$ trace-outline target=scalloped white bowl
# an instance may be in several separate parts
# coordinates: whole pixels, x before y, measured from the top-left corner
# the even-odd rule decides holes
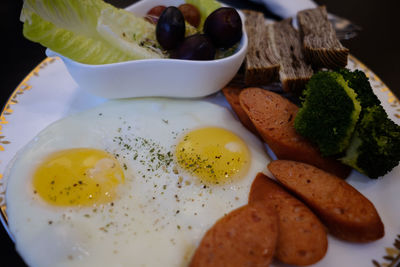
[[[170,59],[152,59],[129,61],[111,64],[97,65],[83,64],[72,60],[48,49],[46,50],[46,54],[51,57],[58,56],[62,59],[68,71],[80,88],[84,89],[97,96],[111,99],[116,98],[145,97],[154,96],[165,97],[194,98],[206,96],[217,92],[233,78],[239,69],[245,57],[247,51],[248,41],[244,27],[243,28],[243,35],[237,50],[233,55],[221,59],[205,61],[197,61]],[[154,6],[162,4],[167,6],[172,5],[176,6],[184,2],[181,0],[142,0],[128,7],[127,10],[141,16],[145,15],[148,10]],[[239,12],[241,16],[244,25],[244,16]]]

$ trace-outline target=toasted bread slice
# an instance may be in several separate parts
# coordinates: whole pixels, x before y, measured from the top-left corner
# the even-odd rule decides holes
[[[336,37],[336,33],[332,25],[328,19],[327,11],[325,6],[321,6],[312,9],[308,9],[298,12],[297,17],[300,30],[303,39],[304,53],[306,58],[311,65],[316,68],[336,68],[345,67],[347,64],[349,49],[345,48]]]
[[[257,131],[275,154],[278,159],[288,159],[308,163],[334,174],[342,178],[347,177],[351,169],[338,161],[331,158],[325,158],[321,156],[318,148],[304,138],[297,134],[294,128],[294,119],[298,111],[298,107],[284,97],[272,92],[258,88],[246,88],[240,93],[239,98],[240,104],[243,109],[256,128]]]
[[[261,203],[253,203],[255,204],[246,205],[231,212],[216,222],[214,226],[207,231],[190,262],[190,267],[220,267],[227,266],[231,267],[254,266],[269,266],[274,254],[278,235],[278,219],[275,210],[267,207]]]
[[[315,263],[322,259],[326,253],[328,245],[326,229],[320,221],[308,207],[289,193],[277,183],[260,172],[256,177],[252,184],[249,196],[249,203],[260,202],[266,205],[272,205],[277,212],[279,220],[279,230],[278,241],[275,254],[275,258],[284,263],[296,265],[310,265]]]
[[[307,63],[303,50],[302,40],[300,34],[292,25],[292,19],[288,18],[273,24],[273,38],[272,47],[275,52],[274,52],[279,58],[280,67],[279,71],[279,75],[283,90],[299,95],[305,87],[306,84],[313,74],[312,66]]]
[[[279,59],[272,48],[273,38],[271,25],[265,25],[265,18],[262,12],[247,10],[242,11],[246,15],[245,26],[248,37],[248,50],[245,61],[245,83],[248,85],[265,85],[279,80],[279,74],[278,76],[280,66]]]
[[[341,239],[353,242],[369,242],[379,239],[384,236],[384,225],[372,202],[370,201],[352,186],[345,181],[331,174],[310,165],[298,162],[283,160],[278,160],[270,163],[268,167],[272,173],[279,181],[283,185],[304,201],[319,217],[328,228],[331,234]]]

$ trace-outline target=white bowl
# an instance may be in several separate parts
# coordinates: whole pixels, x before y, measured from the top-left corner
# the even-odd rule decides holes
[[[230,81],[235,75],[239,69],[245,57],[248,44],[248,39],[243,26],[243,36],[237,50],[233,55],[221,59],[205,61],[197,61],[170,59],[156,59],[136,60],[110,64],[96,65],[82,64],[60,55],[48,49],[46,52],[48,56],[59,56],[63,61],[72,77],[81,88],[90,92],[95,95],[106,98],[121,98],[154,96],[188,98],[201,97],[209,95],[218,91]],[[184,2],[181,0],[141,0],[126,9],[138,15],[145,15],[148,10],[157,5],[173,5],[177,6]],[[244,17],[241,13],[242,20],[244,26]]]

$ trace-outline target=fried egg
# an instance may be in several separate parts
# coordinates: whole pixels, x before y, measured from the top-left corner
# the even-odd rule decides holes
[[[269,160],[260,141],[240,124],[227,108],[201,100],[128,99],[109,101],[94,108],[62,119],[48,126],[18,153],[5,174],[7,181],[6,199],[9,228],[15,241],[16,248],[29,266],[186,266],[206,231],[220,218],[232,210],[246,204],[251,183],[258,172],[264,171]]]

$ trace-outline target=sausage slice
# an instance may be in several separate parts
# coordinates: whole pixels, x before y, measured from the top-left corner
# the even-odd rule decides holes
[[[279,160],[269,163],[268,168],[281,184],[300,198],[315,212],[327,227],[331,234],[341,239],[353,242],[369,242],[379,239],[384,236],[384,226],[378,213],[372,202],[369,200],[357,190],[345,181],[333,175],[308,164],[298,162],[283,160]]]
[[[190,263],[189,267],[217,267],[268,266],[272,260],[275,250],[278,234],[278,221],[276,213],[273,209],[267,208],[261,203],[256,203],[243,206],[231,212],[216,222],[205,234]]]
[[[287,99],[276,93],[259,88],[247,88],[240,92],[239,98],[240,104],[252,122],[263,139],[269,146],[275,154],[278,159],[282,159],[293,160],[303,162],[310,164],[334,174],[342,178],[347,177],[351,169],[333,158],[325,158],[320,155],[318,148],[302,137],[295,131],[294,124],[295,117],[298,111],[298,107]]]
[[[231,87],[226,87],[222,89],[222,91],[227,101],[230,105],[232,109],[237,116],[240,122],[250,131],[254,134],[258,136],[260,136],[259,135],[255,127],[243,109],[240,104],[239,97],[240,92],[244,89],[239,87],[229,86]]]
[[[308,207],[289,193],[282,187],[270,178],[259,172],[252,185],[249,196],[249,203],[261,202],[267,206],[272,205],[275,209],[278,215],[279,221],[279,233],[277,246],[275,254],[275,258],[284,263],[296,265],[310,265],[315,263],[322,259],[326,254],[328,245],[326,229],[320,221]]]

